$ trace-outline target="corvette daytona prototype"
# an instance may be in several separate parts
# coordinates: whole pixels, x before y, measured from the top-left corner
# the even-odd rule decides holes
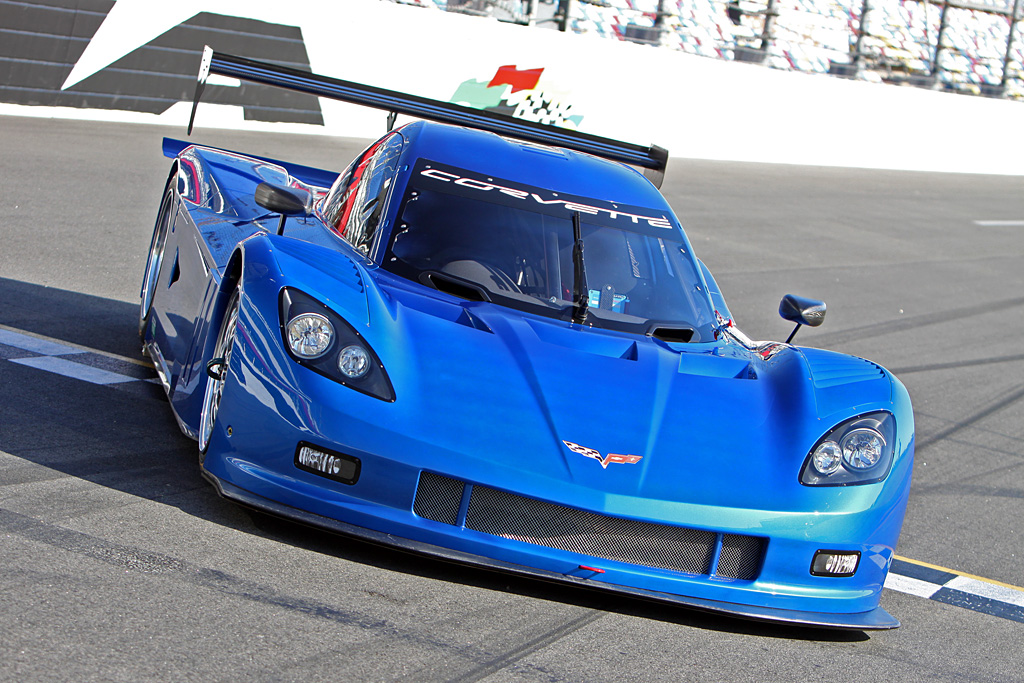
[[[638,166],[659,182],[667,156],[662,149],[636,146],[206,51],[196,101],[207,75],[215,72],[427,118],[389,131],[338,173],[166,139],[172,166],[157,218],[142,288],[140,332],[183,431],[198,441],[203,474],[225,498],[305,523],[456,561],[750,618],[837,628],[882,629],[899,625],[878,603],[905,512],[912,467],[914,427],[908,392],[886,369],[864,359],[787,343],[753,342],[737,329],[712,276],[696,256],[669,204]],[[798,326],[820,324],[826,307],[818,301],[787,295],[779,312]]]

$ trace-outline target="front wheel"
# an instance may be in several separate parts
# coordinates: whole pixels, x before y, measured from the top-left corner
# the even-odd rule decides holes
[[[205,390],[201,416],[199,435],[199,449],[202,454],[206,454],[213,431],[223,393],[238,321],[239,309],[239,290],[235,289],[229,300],[213,351],[213,355],[207,366],[208,377]]]

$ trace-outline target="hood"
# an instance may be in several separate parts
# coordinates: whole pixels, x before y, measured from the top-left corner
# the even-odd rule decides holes
[[[838,421],[856,413],[833,415],[844,367],[816,382],[805,353],[790,346],[766,359],[733,343],[671,344],[649,338],[585,328],[522,313],[488,303],[454,302],[444,295],[416,291],[416,285],[372,288],[370,306],[372,342],[394,385],[404,430],[439,455],[428,467],[443,473],[494,486],[514,480],[516,490],[571,503],[576,491],[659,501],[779,509],[780,491],[793,490],[794,509],[807,488],[798,485],[799,470],[814,443]],[[859,404],[889,400],[889,383],[884,372],[874,365],[872,378],[857,377]],[[812,352],[820,369],[851,357]],[[867,361],[849,359],[845,372]]]

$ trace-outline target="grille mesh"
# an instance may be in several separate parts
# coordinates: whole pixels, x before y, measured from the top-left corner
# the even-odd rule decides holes
[[[610,517],[527,498],[476,485],[473,489],[466,522],[468,528],[510,539],[611,560],[696,574],[708,574],[717,536],[711,532]]]
[[[724,534],[722,547],[716,572],[720,576],[737,579],[750,580],[756,578],[760,568],[760,564],[765,542],[764,538],[729,534]]]
[[[509,539],[615,561],[700,575],[709,575],[718,535],[713,532],[606,516],[520,496],[481,486],[473,486],[465,522],[466,528]],[[460,524],[459,512],[466,485],[462,481],[422,471],[414,505],[414,512],[422,518],[456,526]],[[715,575],[740,580],[751,580],[757,578],[766,544],[765,538],[724,533]]]
[[[463,482],[428,472],[422,472],[414,504],[414,512],[421,517],[435,521],[453,525],[458,524],[458,515],[464,488]]]

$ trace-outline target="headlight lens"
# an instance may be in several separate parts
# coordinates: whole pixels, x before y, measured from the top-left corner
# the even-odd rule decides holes
[[[839,486],[869,484],[883,480],[891,469],[895,447],[895,419],[889,412],[878,411],[850,419],[835,427],[822,437],[808,455],[800,475],[801,484],[813,486]]]
[[[842,458],[844,463],[853,470],[864,470],[874,467],[880,460],[885,444],[884,438],[875,429],[861,428],[848,433],[842,440]]]
[[[338,365],[341,372],[347,377],[351,379],[357,379],[366,375],[370,368],[370,359],[368,354],[362,346],[358,345],[349,345],[342,350],[339,355]]]
[[[815,469],[818,473],[826,476],[835,473],[840,467],[842,463],[842,450],[839,444],[833,441],[825,441],[814,450],[812,457],[812,463]]]
[[[322,356],[330,347],[334,337],[334,327],[326,317],[315,313],[305,313],[292,318],[286,326],[286,339],[290,350],[297,356],[304,359],[312,359]]]
[[[280,309],[282,334],[286,348],[293,359],[301,365],[355,390],[388,402],[395,401],[395,394],[389,378],[379,359],[361,335],[337,313],[312,297],[296,289],[284,288],[280,296]]]

